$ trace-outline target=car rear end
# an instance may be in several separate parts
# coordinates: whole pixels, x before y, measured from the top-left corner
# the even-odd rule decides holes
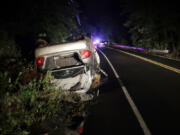
[[[85,39],[80,41],[78,41],[70,43],[58,44],[41,48],[37,48],[35,51],[36,64],[39,71],[46,73],[48,71],[54,76],[54,80],[52,80],[52,83],[56,85],[54,86],[57,88],[61,88],[64,90],[73,91],[77,93],[79,93],[82,98],[89,98],[91,97],[86,97],[86,92],[90,89],[92,82],[93,77],[92,74],[92,65],[94,57],[93,54],[92,50]]]

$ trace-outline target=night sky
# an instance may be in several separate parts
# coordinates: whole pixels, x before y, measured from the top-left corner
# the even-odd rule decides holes
[[[124,37],[124,38],[128,39],[128,31],[123,25],[123,24],[125,20],[125,16],[121,16],[123,3],[123,0],[79,0],[80,6],[80,10],[82,10],[82,13],[80,14],[82,22],[82,25],[86,25],[87,22],[89,26],[90,25],[95,28],[89,32],[93,34],[91,35],[99,36],[103,40],[107,40],[107,37],[114,39],[117,37],[114,35],[119,35]],[[86,18],[86,23],[85,23],[83,22],[83,18]]]
[[[88,19],[89,22],[94,25],[98,24],[99,18],[103,16],[108,16],[112,17],[116,20],[119,20],[119,16],[121,11],[120,4],[122,4],[122,1],[121,0],[117,1],[118,0],[79,0],[80,4],[80,7],[83,11],[83,15],[85,15]]]
[[[177,16],[174,14],[178,14],[179,11],[178,2],[174,0],[169,1],[163,0],[79,0],[80,6],[80,10],[82,10],[82,12],[80,15],[87,18],[88,23],[97,28],[101,27],[101,32],[103,31],[102,29],[106,29],[104,26],[100,27],[104,23],[101,21],[106,21],[106,19],[101,18],[106,17],[109,22],[108,21],[109,25],[108,24],[109,29],[106,30],[106,34],[108,32],[113,33],[112,37],[119,35],[128,40],[129,38],[128,31],[129,31],[124,25],[127,20],[128,15],[127,14],[123,14],[124,10],[123,8],[126,7],[126,4],[132,5],[132,8],[129,10],[133,10],[133,7],[136,7],[143,15],[143,10],[140,9],[149,10],[155,10],[151,12],[154,14],[160,14],[158,18],[165,17],[167,13],[168,14],[172,14],[170,16]],[[147,19],[149,16],[151,19],[151,15],[147,15]],[[158,23],[158,22],[159,21],[155,22]],[[163,22],[166,23],[166,22],[167,21]],[[168,28],[168,23],[167,26]]]
[[[153,4],[156,8],[156,5],[159,9],[166,8],[167,12],[168,10],[172,10],[171,7],[177,9],[178,7],[178,2],[175,0],[168,1],[166,0],[77,0],[80,4],[80,10],[82,10],[84,15],[87,17],[89,22],[93,24],[97,24],[101,16],[110,16],[114,18],[117,21],[121,20],[120,15],[123,11],[122,7],[123,7],[125,2],[131,3],[137,5],[142,5],[146,4],[147,8],[150,4]]]

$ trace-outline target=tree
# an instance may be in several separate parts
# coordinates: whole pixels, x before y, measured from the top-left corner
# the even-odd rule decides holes
[[[33,46],[34,41],[39,33],[46,33],[49,38],[51,42],[65,42],[67,38],[77,31],[78,31],[78,29],[76,19],[76,12],[79,12],[74,10],[74,7],[76,7],[79,5],[77,3],[73,2],[72,4],[70,0],[57,0],[53,1],[49,0],[29,1],[17,0],[19,1],[10,1],[6,0],[6,4],[0,6],[1,11],[0,13],[1,19],[0,23],[1,31],[1,36],[3,33],[7,33],[8,37],[9,38],[5,40],[12,39],[19,45],[20,45],[23,50],[26,50],[25,54],[31,50],[33,50],[35,46]]]
[[[163,1],[157,1],[149,0],[145,1],[137,0],[132,1],[131,0],[124,2],[123,8],[125,12],[122,14],[127,16],[127,20],[125,24],[125,26],[129,28],[130,29],[131,39],[132,40],[134,45],[146,48],[167,49],[167,48],[171,50],[171,51],[175,57],[179,56],[180,40],[180,30],[179,21],[180,17],[179,13],[179,9],[176,5],[176,3],[171,3]]]

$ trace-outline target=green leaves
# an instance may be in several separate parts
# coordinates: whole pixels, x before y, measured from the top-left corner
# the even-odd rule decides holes
[[[172,50],[173,46],[174,45],[177,51],[178,46],[180,46],[180,37],[177,36],[180,35],[180,33],[179,24],[177,24],[178,20],[179,20],[180,16],[179,14],[177,14],[179,9],[178,8],[175,3],[171,4],[164,1],[163,2],[153,1],[147,0],[149,1],[144,2],[136,0],[132,0],[134,1],[125,2],[125,6],[123,7],[126,17],[127,15],[127,20],[125,24],[124,25],[129,28],[129,31],[131,35],[131,41],[132,39],[134,45],[137,46],[145,48],[165,49],[169,49]]]
[[[49,119],[56,119],[55,117],[60,114],[59,118],[62,123],[62,127],[64,127],[63,123],[66,123],[68,117],[74,117],[78,113],[84,109],[83,103],[78,99],[79,95],[68,93],[64,94],[64,92],[60,89],[53,89],[51,86],[51,80],[54,78],[48,73],[39,79],[34,79],[27,83],[23,79],[23,74],[26,72],[21,72],[14,78],[16,79],[11,79],[8,72],[4,73],[0,72],[0,81],[1,87],[0,91],[1,93],[0,104],[1,102],[0,111],[0,127],[1,127],[0,131],[2,135],[12,134],[17,135],[27,135],[31,133],[31,128],[35,125],[43,122]],[[31,75],[32,69],[26,67],[27,70],[31,70],[27,72]],[[77,101],[74,103],[70,102],[69,97],[73,101]]]
[[[78,6],[78,4],[74,2],[73,4],[69,4],[70,0],[58,0],[54,1],[50,0],[27,1],[19,0],[17,1],[7,1],[7,4],[3,4],[2,8],[0,8],[1,12],[0,13],[1,18],[0,25],[0,56],[7,57],[21,57],[21,55],[25,56],[28,58],[32,57],[35,46],[36,48],[35,42],[37,39],[39,33],[46,33],[48,42],[54,43],[57,42],[65,42],[67,38],[73,33],[76,33],[79,29],[77,25],[75,14],[79,11],[75,11],[74,8]]]

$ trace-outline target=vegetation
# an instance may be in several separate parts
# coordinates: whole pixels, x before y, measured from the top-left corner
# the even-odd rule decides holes
[[[57,130],[59,130],[60,134],[64,134],[65,128],[72,124],[72,120],[74,117],[81,116],[84,110],[84,103],[81,102],[79,97],[75,94],[70,94],[65,93],[60,89],[53,89],[51,82],[52,77],[49,73],[44,76],[40,74],[39,75],[30,63],[29,66],[21,68],[20,67],[13,70],[13,72],[0,72],[0,135],[19,135],[38,134],[42,134],[43,132],[47,132],[51,134]],[[16,73],[19,69],[22,72]]]
[[[155,1],[149,0],[145,1],[139,0],[129,0],[124,2],[122,5],[124,13],[123,11],[122,16],[127,16],[127,20],[124,24],[128,29],[129,27],[129,32],[131,35],[131,39],[134,45],[139,47],[155,49],[168,49],[171,51],[171,55],[176,58],[180,56],[180,28],[179,21],[180,17],[178,5],[177,3],[172,1],[171,3],[166,1]]]
[[[28,57],[28,58],[32,57],[35,46],[36,47],[35,43],[38,38],[45,38],[49,42],[65,42],[68,37],[72,36],[72,34],[76,34],[79,30],[77,25],[76,16],[78,10],[74,10],[75,7],[78,7],[78,3],[74,2],[72,4],[71,0],[62,0],[56,1],[46,0],[30,1],[26,1],[22,0],[14,1],[7,0],[6,2],[0,5],[0,14],[1,18],[0,25],[0,48],[11,48],[11,46],[19,46],[22,51],[22,55]],[[8,50],[5,49],[7,53]],[[0,53],[3,51],[1,49]]]
[[[85,106],[80,100],[78,95],[69,93],[65,93],[60,89],[53,89],[51,82],[52,76],[48,74],[46,75],[39,74],[35,69],[33,65],[34,50],[36,47],[35,41],[39,38],[45,39],[49,42],[65,42],[67,38],[78,32],[79,30],[76,19],[76,14],[79,10],[74,10],[75,7],[79,7],[77,3],[70,0],[65,0],[53,1],[49,0],[27,1],[20,0],[14,1],[7,0],[6,2],[0,5],[0,14],[1,18],[0,23],[0,65],[1,63],[0,72],[0,135],[17,135],[40,134],[48,132],[48,134],[52,134],[58,130],[58,134],[64,134],[66,127],[72,124],[74,118],[82,115]]]

